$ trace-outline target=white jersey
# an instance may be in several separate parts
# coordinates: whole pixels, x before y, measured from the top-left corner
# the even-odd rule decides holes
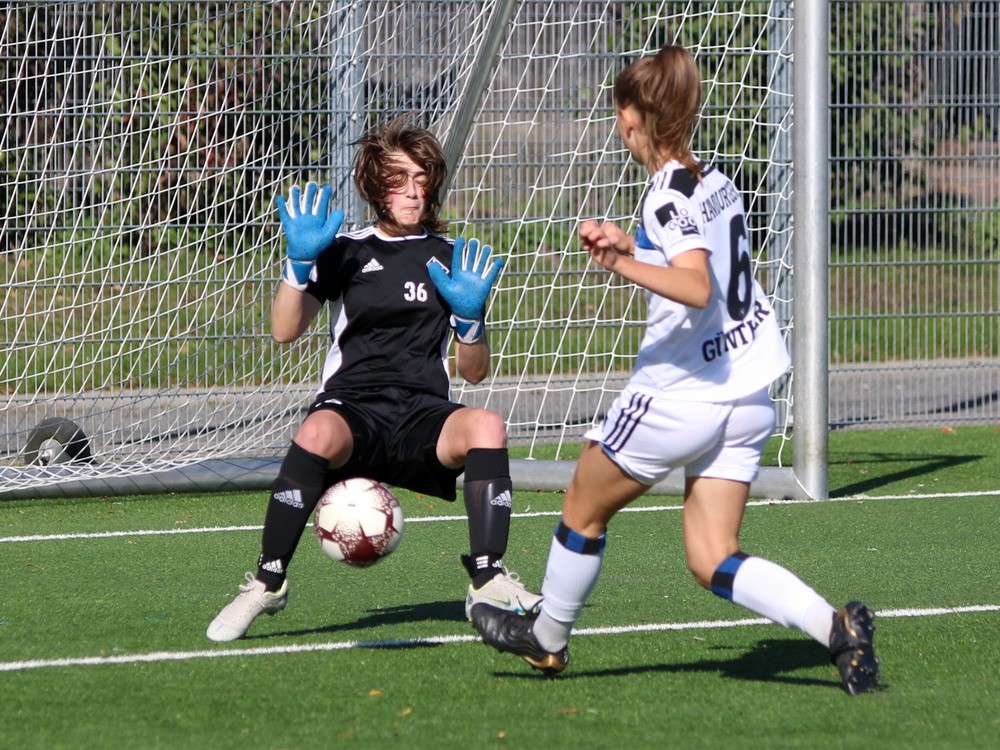
[[[636,260],[664,267],[680,253],[700,249],[708,252],[713,287],[711,300],[705,309],[693,308],[646,291],[648,311],[646,328],[631,381],[632,386],[676,399],[717,403],[737,400],[766,387],[788,369],[790,362],[772,307],[752,273],[749,241],[740,193],[730,180],[717,169],[703,164],[700,180],[678,162],[672,160],[651,177],[642,207],[642,223],[636,234]]]

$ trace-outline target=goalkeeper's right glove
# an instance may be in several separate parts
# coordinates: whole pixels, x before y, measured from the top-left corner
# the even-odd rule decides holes
[[[304,291],[310,279],[314,277],[315,263],[321,252],[333,241],[344,219],[344,212],[340,210],[329,212],[332,189],[329,185],[319,187],[316,183],[308,182],[304,195],[297,184],[290,189],[289,202],[280,194],[274,200],[287,242],[287,257],[282,272],[283,281],[299,291]]]

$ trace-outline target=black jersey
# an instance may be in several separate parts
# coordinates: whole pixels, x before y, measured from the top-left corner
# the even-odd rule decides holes
[[[399,386],[448,398],[450,390],[447,362],[450,308],[437,291],[427,272],[427,263],[433,258],[450,268],[452,253],[452,240],[428,233],[419,236],[383,237],[372,227],[340,235],[317,259],[316,281],[310,282],[307,291],[319,300],[330,302],[330,331],[332,343],[323,371],[323,390],[333,387],[362,387]]]

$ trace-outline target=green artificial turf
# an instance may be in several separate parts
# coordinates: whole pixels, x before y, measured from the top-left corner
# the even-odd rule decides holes
[[[1000,606],[1000,492],[995,429],[831,434],[831,502],[753,503],[746,512],[743,548],[791,568],[836,605],[858,597],[878,612],[876,640],[885,687],[876,694],[847,697],[825,650],[797,631],[755,622],[756,616],[701,590],[686,572],[681,544],[679,498],[645,497],[611,523],[603,573],[571,641],[572,664],[559,678],[545,679],[518,659],[483,647],[463,615],[465,576],[457,559],[468,543],[461,502],[452,504],[399,492],[408,520],[402,544],[392,556],[370,569],[354,570],[325,559],[308,530],[291,569],[291,596],[286,611],[256,621],[246,640],[214,645],[203,632],[255,562],[264,505],[261,492],[0,502],[0,706],[0,747],[21,748],[621,748],[802,748],[979,748],[992,746],[1000,728]],[[538,589],[561,500],[558,493],[519,493],[507,563]]]

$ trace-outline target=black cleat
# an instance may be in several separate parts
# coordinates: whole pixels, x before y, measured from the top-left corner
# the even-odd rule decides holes
[[[857,601],[852,601],[834,613],[830,643],[831,661],[838,667],[845,691],[852,696],[875,690],[880,679],[879,662],[873,649],[874,614],[867,606]]]
[[[499,651],[517,655],[534,668],[549,676],[557,674],[565,669],[569,662],[568,646],[557,652],[546,651],[538,642],[533,633],[533,628],[537,615],[519,615],[484,603],[476,603],[471,609],[471,620],[486,644],[495,648]]]

